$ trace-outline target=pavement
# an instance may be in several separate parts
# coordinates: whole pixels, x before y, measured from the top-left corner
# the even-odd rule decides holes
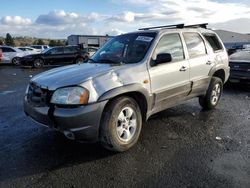
[[[218,187],[223,188],[244,187],[248,188],[250,184],[250,86],[246,84],[227,84],[220,102],[216,109],[211,111],[203,111],[199,105],[197,99],[193,99],[178,106],[164,111],[153,116],[143,126],[142,133],[136,146],[124,153],[116,153],[105,150],[98,144],[84,144],[69,140],[59,133],[37,124],[23,113],[22,102],[26,87],[31,77],[45,70],[5,66],[0,66],[0,187],[4,188],[13,187],[66,187],[70,188],[81,187],[178,187]]]

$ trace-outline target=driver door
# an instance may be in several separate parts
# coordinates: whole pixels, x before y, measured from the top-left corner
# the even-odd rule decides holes
[[[64,60],[63,51],[63,47],[55,47],[50,50],[48,51],[47,52],[44,56],[45,61],[50,64],[53,65],[57,64],[61,64]]]
[[[191,83],[189,77],[189,63],[185,56],[181,37],[179,33],[173,33],[169,34],[166,34],[162,36],[157,45],[153,55],[152,59],[156,59],[158,54],[167,53],[171,54],[172,58],[171,62],[164,63],[149,67],[149,73],[151,80],[151,91],[155,96],[155,106],[153,111],[160,111],[168,107],[173,106],[179,101],[188,95],[191,90]]]

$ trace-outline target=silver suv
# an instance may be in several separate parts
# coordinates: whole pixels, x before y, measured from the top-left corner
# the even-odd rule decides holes
[[[129,149],[137,142],[142,128],[142,122],[148,119],[151,115],[178,104],[191,98],[198,97],[200,105],[205,109],[214,109],[219,101],[222,93],[223,85],[227,80],[229,76],[228,56],[226,50],[218,36],[212,31],[206,28],[206,24],[187,26],[181,24],[161,27],[143,28],[138,31],[118,36],[106,43],[88,62],[54,69],[38,75],[31,80],[26,92],[24,103],[24,111],[38,122],[62,132],[70,139],[92,142],[100,141],[107,149],[121,152]]]

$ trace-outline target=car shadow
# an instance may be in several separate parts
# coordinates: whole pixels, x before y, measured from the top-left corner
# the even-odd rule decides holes
[[[224,86],[224,90],[225,92],[234,93],[249,92],[250,92],[250,82],[246,82],[232,83],[228,81]]]
[[[1,148],[1,156],[4,161],[0,162],[1,165],[0,170],[0,182],[9,179],[13,179],[25,176],[37,174],[46,172],[50,172],[57,169],[70,167],[71,166],[101,159],[117,154],[117,153],[109,151],[101,147],[101,144],[97,143],[93,144],[80,143],[66,139],[61,133],[52,131],[45,128],[39,128],[38,135],[34,134],[23,142],[15,144],[7,148]]]

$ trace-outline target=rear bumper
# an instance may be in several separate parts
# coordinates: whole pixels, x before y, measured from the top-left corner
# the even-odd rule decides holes
[[[99,127],[103,110],[107,101],[105,101],[75,108],[68,108],[48,107],[35,107],[28,103],[28,102],[25,98],[24,103],[24,110],[26,114],[36,121],[44,125],[62,132],[69,138],[89,142],[94,142],[98,141],[99,133]]]

